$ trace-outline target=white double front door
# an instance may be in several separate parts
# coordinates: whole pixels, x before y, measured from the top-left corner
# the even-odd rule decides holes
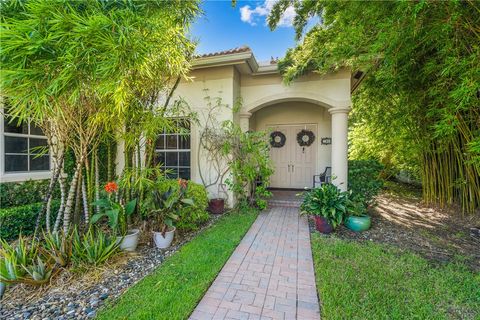
[[[315,124],[306,124],[302,125],[275,125],[269,126],[269,130],[278,131],[285,135],[285,144],[281,147],[271,147],[271,158],[273,162],[275,171],[270,180],[270,186],[274,188],[291,188],[300,189],[312,186],[313,176],[315,174],[316,160],[316,144],[318,143],[316,135],[317,128]],[[297,134],[305,129],[313,132],[315,136],[314,142],[309,146],[300,146],[297,140]]]

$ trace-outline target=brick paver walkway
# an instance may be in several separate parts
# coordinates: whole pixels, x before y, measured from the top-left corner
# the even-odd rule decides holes
[[[190,317],[193,320],[222,319],[320,319],[318,299],[316,289],[309,234],[308,223],[305,216],[299,216],[298,208],[286,207],[276,207],[261,213],[232,255]]]

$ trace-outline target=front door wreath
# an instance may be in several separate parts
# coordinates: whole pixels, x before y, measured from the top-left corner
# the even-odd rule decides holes
[[[309,130],[303,129],[297,135],[297,142],[301,147],[310,146],[315,140],[315,136],[313,132]]]
[[[286,137],[282,132],[278,131],[275,131],[270,134],[270,145],[274,148],[280,148],[284,146],[286,141]]]

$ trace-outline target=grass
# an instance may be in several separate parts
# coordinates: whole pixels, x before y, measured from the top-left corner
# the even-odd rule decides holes
[[[97,319],[186,319],[191,313],[217,275],[257,216],[257,213],[232,213],[223,217],[211,227],[203,232],[168,259],[150,275],[146,277],[122,295],[116,303],[110,304],[99,312]]]
[[[472,272],[460,261],[440,266],[433,266],[426,260],[420,256],[391,247],[372,243],[359,243],[314,235],[312,241],[317,286],[322,306],[322,319],[480,319],[480,274]]]

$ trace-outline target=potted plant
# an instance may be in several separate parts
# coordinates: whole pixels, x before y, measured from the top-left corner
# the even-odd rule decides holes
[[[218,197],[217,197],[209,200],[208,207],[208,211],[213,214],[221,214],[224,212],[225,208],[225,199]]]
[[[131,200],[125,205],[112,199],[117,191],[119,186],[114,182],[108,182],[105,187],[105,191],[107,192],[108,196],[92,203],[100,208],[101,212],[98,213],[92,216],[91,223],[93,224],[103,217],[107,217],[109,226],[117,236],[117,240],[121,249],[125,251],[135,251],[138,244],[139,234],[139,229],[128,229],[128,217],[134,212],[136,205],[136,199]]]
[[[366,210],[367,207],[364,201],[357,196],[353,199],[349,199],[347,206],[347,212],[348,216],[345,223],[346,227],[351,230],[355,232],[360,232],[365,231],[369,229],[371,225],[371,218],[367,215]]]
[[[176,228],[175,228],[174,223],[178,218],[178,211],[185,205],[189,206],[194,204],[192,199],[184,198],[187,190],[188,182],[182,179],[179,179],[179,188],[177,189],[170,187],[166,192],[161,193],[156,190],[152,192],[152,197],[148,198],[146,205],[150,209],[149,214],[152,218],[157,231],[153,231],[153,238],[157,248],[165,248],[169,247],[173,239]]]
[[[307,192],[301,205],[301,212],[304,214],[310,214],[314,216],[316,228],[319,232],[327,234],[331,232],[342,223],[345,217],[348,198],[348,192],[341,192],[337,187],[332,184],[323,184],[321,187],[310,190],[312,191]]]

